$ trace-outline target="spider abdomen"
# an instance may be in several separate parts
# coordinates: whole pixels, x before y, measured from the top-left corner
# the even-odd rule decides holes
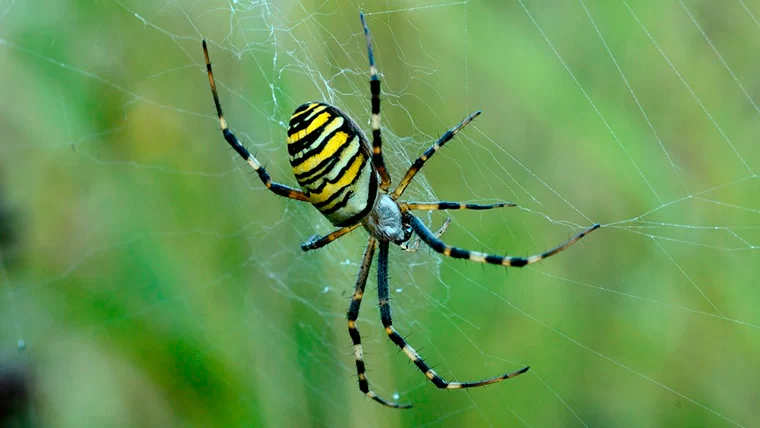
[[[378,191],[378,182],[377,173],[372,165],[370,148],[366,138],[352,120],[336,108],[323,103],[313,102],[299,106],[291,117],[287,140],[291,166],[294,174],[301,188],[308,196],[311,203],[334,225],[343,226],[357,223],[373,209]]]

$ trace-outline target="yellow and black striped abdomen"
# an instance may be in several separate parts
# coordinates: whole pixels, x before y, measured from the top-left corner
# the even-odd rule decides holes
[[[296,178],[301,188],[309,197],[312,204],[336,226],[343,226],[356,223],[366,216],[372,208],[377,196],[378,183],[377,174],[372,164],[371,152],[366,138],[352,120],[336,108],[323,103],[314,102],[302,105],[296,109],[291,118],[287,141],[291,165]]]

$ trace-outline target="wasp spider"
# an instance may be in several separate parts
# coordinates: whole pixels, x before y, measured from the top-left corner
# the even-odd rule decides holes
[[[337,108],[322,102],[309,102],[298,107],[290,118],[287,147],[293,172],[301,190],[274,182],[259,161],[243,146],[229,129],[219,101],[205,39],[203,45],[208,77],[223,135],[228,144],[251,166],[266,187],[277,195],[310,203],[338,229],[325,236],[314,236],[300,246],[303,251],[318,249],[362,226],[370,235],[362,258],[351,302],[347,314],[349,334],[353,342],[359,389],[370,398],[386,406],[408,409],[411,405],[392,402],[379,396],[369,388],[360,336],[356,323],[375,250],[379,246],[378,265],[378,292],[381,320],[388,336],[437,388],[462,389],[492,384],[525,373],[530,367],[475,382],[460,382],[448,381],[439,376],[404,339],[392,325],[388,279],[388,256],[390,243],[401,245],[409,241],[413,233],[435,251],[449,257],[496,265],[520,267],[537,262],[562,251],[600,226],[595,224],[554,249],[528,257],[515,257],[486,254],[450,246],[439,239],[446,226],[436,233],[431,232],[411,211],[418,210],[480,210],[516,206],[510,203],[499,203],[486,205],[449,202],[398,202],[399,198],[425,163],[446,143],[481,113],[476,112],[445,133],[411,165],[397,187],[390,193],[391,180],[382,156],[380,108],[380,82],[374,60],[370,34],[364,16],[360,14],[367,45],[370,74],[372,144],[353,120]],[[405,244],[404,249],[415,250]]]

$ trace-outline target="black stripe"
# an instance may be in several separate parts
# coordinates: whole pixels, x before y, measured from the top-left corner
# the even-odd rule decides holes
[[[340,157],[338,156],[331,156],[331,157],[322,162],[314,168],[304,173],[300,174],[295,174],[296,179],[302,187],[310,184],[322,178],[325,174],[328,171],[339,161]]]
[[[414,362],[415,365],[424,373],[430,370],[426,363],[418,356],[418,357]]]
[[[460,259],[464,259],[469,258],[470,253],[469,251],[454,247],[450,247],[450,257]]]
[[[366,378],[364,379],[359,379],[359,389],[365,394],[369,392],[368,382],[367,382]]]
[[[290,161],[292,168],[302,163],[324,151],[331,139],[335,137],[337,133],[342,132],[347,134],[346,141],[342,143],[340,147],[333,156],[339,155],[342,151],[353,139],[353,135],[350,131],[349,127],[340,126],[327,135],[318,146],[302,154],[302,156],[297,159],[291,159]],[[309,144],[304,144],[304,149],[319,138],[324,131],[323,129],[315,138],[310,138]],[[329,158],[324,160],[319,164],[310,170],[311,171],[325,163]]]
[[[438,208],[442,210],[453,209],[457,209],[461,206],[460,205],[459,203],[449,202],[441,202],[438,204]]]
[[[359,157],[365,155],[359,150],[347,163],[338,173],[333,180],[325,180],[316,188],[310,191],[310,193],[321,193],[322,191],[328,183],[333,184],[337,183],[345,174],[348,169],[352,166],[355,160]],[[355,183],[366,163],[366,158],[360,167],[356,177],[352,180],[349,185]]]
[[[503,258],[502,256],[494,255],[487,255],[485,258],[486,263],[495,264],[501,265]]]
[[[324,114],[328,114],[330,117],[327,122],[331,121],[329,119],[336,116],[327,109],[324,109],[316,113],[314,112],[321,107],[319,106],[308,112],[302,117],[296,118],[301,120],[296,121],[293,125],[289,127],[288,131],[288,135],[290,136],[300,131],[305,130],[312,121],[318,117]],[[312,117],[308,120],[305,119],[310,116]]]
[[[380,114],[380,80],[374,80],[374,79],[370,81],[372,99],[371,97],[371,104],[372,110],[371,110],[373,114]]]
[[[462,204],[464,209],[473,210],[485,210],[495,208],[507,207],[511,205],[507,203],[496,203],[494,204]],[[459,204],[454,203],[458,206]]]
[[[327,210],[323,210],[320,208],[329,205],[333,201],[346,189],[352,186],[356,183],[357,179],[354,179],[345,186],[337,190],[323,202],[313,203],[313,204],[323,215],[327,216],[344,207],[354,192],[352,191],[347,192],[343,200]],[[357,173],[358,178],[368,163],[365,161],[360,169]],[[358,154],[364,154],[360,150]],[[366,211],[366,206],[365,208],[362,212]],[[355,216],[351,218],[357,217]]]
[[[241,157],[247,161],[251,156],[246,148],[242,146],[232,132],[227,129],[223,129],[223,135],[225,139],[228,143]]]
[[[346,193],[342,200],[337,203],[331,207],[323,210],[318,207],[317,208],[323,215],[327,216],[332,214],[338,210],[344,208],[347,204],[350,198],[353,196],[354,192],[350,190],[346,192]],[[334,194],[328,201],[336,198],[346,189],[350,186],[350,185],[341,189]],[[316,207],[316,203],[312,205]]]
[[[380,241],[379,245],[378,264],[377,268],[378,294],[379,307],[382,325],[387,329],[391,327],[392,325],[388,279],[388,261],[389,245],[388,241]],[[388,333],[390,340],[397,345],[402,348],[405,344],[403,339],[395,330],[391,329]]]
[[[303,120],[303,116],[296,117],[292,117],[305,110],[312,104],[317,104],[312,110],[317,108],[322,105],[323,105],[323,103],[315,102],[308,102],[298,106],[291,116],[291,120],[289,124],[292,127],[294,124],[299,122]]]
[[[321,202],[311,203],[318,209],[324,214],[325,212],[319,209],[328,205],[340,196],[342,192],[350,187],[354,183],[350,183],[344,187],[338,189],[334,192],[325,200]]]
[[[324,138],[320,145],[305,153],[300,158],[291,160],[290,163],[293,168],[301,164],[324,151],[331,139],[335,137],[338,132],[343,132],[348,135],[345,142],[341,144],[337,151],[334,154],[323,160],[317,165],[306,172],[301,174],[301,176],[311,176],[312,172],[320,168],[329,162],[334,157],[339,157],[346,148],[353,140],[348,128],[339,127]]]
[[[510,260],[510,265],[514,267],[522,267],[526,265],[527,265],[527,259],[520,257],[515,257]]]
[[[347,319],[350,321],[356,321],[358,317],[361,303],[361,299],[352,299],[351,303],[347,312]],[[355,328],[349,328],[349,332],[353,341],[354,337],[354,332],[356,332],[356,337],[354,343],[358,343],[360,341],[360,337],[358,333],[358,328],[354,327]],[[364,289],[362,287],[362,294]]]
[[[448,383],[438,376],[436,375],[431,380],[433,384],[437,387],[442,389],[447,387]]]
[[[503,256],[491,255],[486,255],[485,259],[486,263],[501,265],[508,258]],[[527,259],[522,257],[514,257],[509,260],[510,266],[517,267],[524,267],[527,263]]]
[[[354,328],[349,328],[349,333],[352,340],[352,343],[356,345],[361,343],[361,338],[358,329]],[[355,322],[355,318],[351,320]]]
[[[373,139],[373,147],[381,147],[382,143],[381,130],[377,129],[372,131]],[[373,149],[373,158],[377,166],[384,168],[384,159],[381,152],[376,154]]]
[[[311,132],[305,135],[299,140],[288,145],[288,152],[291,157],[308,147],[322,135],[326,127],[336,119],[336,116],[332,115],[327,121]],[[291,129],[288,132],[288,137],[290,137],[303,129],[299,129],[295,130]],[[309,126],[318,115],[317,115],[305,124],[302,128],[305,129]],[[324,111],[318,114],[326,113]]]

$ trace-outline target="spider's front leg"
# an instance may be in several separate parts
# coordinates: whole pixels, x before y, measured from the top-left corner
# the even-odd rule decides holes
[[[516,204],[509,202],[503,202],[491,204],[478,204],[454,202],[439,201],[437,202],[402,202],[398,204],[403,212],[411,210],[425,210],[429,211],[440,210],[486,210],[505,207],[516,207]],[[401,248],[409,252],[416,252],[420,244],[420,239],[418,236],[412,243],[408,242],[401,244]],[[452,222],[451,218],[447,218],[444,223],[434,235],[436,238],[440,238]]]
[[[428,160],[461,130],[481,114],[481,111],[477,111],[465,119],[458,125],[449,130],[443,135],[429,148],[419,157],[413,163],[407,171],[401,181],[391,195],[394,200],[397,200],[403,193],[407,187]]]
[[[416,237],[412,242],[412,240],[405,242],[400,245],[400,248],[408,252],[414,252],[418,251],[421,242],[419,237]],[[439,229],[435,232],[435,236],[439,238],[443,235],[448,228],[452,222],[452,218],[447,218]]]
[[[372,162],[381,178],[380,187],[381,191],[387,192],[391,184],[391,178],[386,168],[382,152],[380,105],[381,82],[378,76],[377,68],[375,64],[372,46],[371,35],[363,13],[359,13],[363,28],[366,40],[370,70],[371,110],[372,147],[373,151]]]

